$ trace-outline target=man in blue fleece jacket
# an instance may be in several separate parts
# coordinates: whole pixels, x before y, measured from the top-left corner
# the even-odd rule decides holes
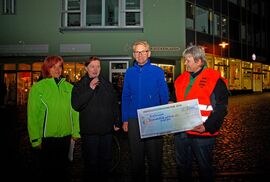
[[[136,41],[133,46],[133,56],[135,59],[134,66],[128,69],[125,76],[122,97],[122,112],[123,130],[128,133],[130,148],[131,148],[132,166],[132,171],[133,181],[145,181],[145,154],[147,158],[149,169],[149,181],[161,181],[162,148],[163,144],[161,136],[142,139],[140,137],[139,126],[138,122],[137,109],[145,108],[169,103],[168,102],[169,97],[168,88],[165,79],[164,71],[160,68],[151,64],[149,58],[151,55],[149,44],[145,41]]]

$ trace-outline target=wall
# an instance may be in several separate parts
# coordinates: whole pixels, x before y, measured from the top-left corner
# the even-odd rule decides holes
[[[144,0],[144,27],[143,31],[133,31],[129,30],[115,31],[90,31],[78,32],[80,31],[65,32],[61,33],[59,30],[60,22],[60,1],[52,0],[30,0],[26,1],[16,1],[16,15],[0,15],[1,28],[0,31],[0,45],[13,44],[25,45],[30,44],[49,44],[49,54],[59,54],[59,44],[91,44],[91,51],[86,53],[66,53],[61,55],[107,55],[111,56],[116,55],[131,55],[131,46],[134,41],[138,39],[147,39],[152,46],[159,46],[180,47],[182,52],[185,45],[185,1],[171,0],[166,1],[154,0]],[[181,52],[153,52],[152,56],[161,57],[179,57]]]

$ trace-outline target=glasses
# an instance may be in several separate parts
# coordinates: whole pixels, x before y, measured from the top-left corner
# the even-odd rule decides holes
[[[149,51],[150,50],[145,50],[143,51],[134,51],[134,54],[137,55],[141,54],[142,55],[146,55]]]

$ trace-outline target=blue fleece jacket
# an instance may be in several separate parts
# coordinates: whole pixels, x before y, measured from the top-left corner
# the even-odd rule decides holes
[[[146,64],[142,66],[140,66],[135,62],[134,66],[127,69],[125,76],[123,89],[122,96],[122,122],[128,121],[129,118],[138,118],[137,113],[137,109],[145,108],[164,104],[168,103],[169,96],[168,89],[165,79],[164,71],[160,68],[151,64],[149,59]]]

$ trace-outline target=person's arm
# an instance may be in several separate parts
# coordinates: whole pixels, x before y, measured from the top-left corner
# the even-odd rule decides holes
[[[128,69],[125,75],[123,87],[122,96],[121,106],[122,108],[122,120],[123,124],[122,127],[125,132],[129,131],[128,130],[128,106],[130,102],[130,95],[129,84],[128,86],[129,82],[128,83],[129,75],[129,71]]]
[[[74,110],[79,112],[83,110],[88,104],[90,99],[91,99],[94,94],[94,90],[89,87],[83,87],[83,82],[79,82],[75,84],[72,90],[72,94],[71,103]]]
[[[75,141],[77,138],[80,138],[80,134],[79,119],[79,112],[75,111],[72,107],[71,110],[72,118],[73,126],[73,130],[72,137]]]
[[[39,147],[41,144],[42,140],[43,124],[40,120],[39,118],[43,116],[40,115],[44,114],[43,115],[45,114],[45,110],[43,110],[42,104],[40,99],[40,95],[38,91],[38,89],[34,84],[30,90],[30,91],[28,99],[27,110],[27,124],[30,141],[32,147]]]
[[[221,127],[225,117],[227,114],[228,97],[229,93],[226,85],[222,79],[219,79],[217,82],[216,87],[215,87],[212,95],[211,96],[211,102],[213,106],[213,110],[208,118],[204,124],[205,130],[206,132],[210,132],[212,134],[219,130]]]
[[[115,89],[114,89],[112,85],[111,84],[111,88],[113,95],[113,108],[114,124],[114,130],[116,131],[120,129],[122,125],[122,121],[120,119],[120,112],[118,100],[117,93]]]

